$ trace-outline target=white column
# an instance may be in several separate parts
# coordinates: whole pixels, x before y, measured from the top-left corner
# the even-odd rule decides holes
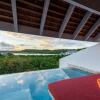
[[[15,32],[18,32],[18,27],[17,14],[16,1],[17,0],[11,0],[12,10],[13,17],[14,29]]]
[[[86,36],[85,35],[85,40],[88,40],[90,37],[100,25],[100,17],[96,22],[91,28],[88,32]]]
[[[58,36],[60,37],[58,38],[61,38],[66,27],[66,25],[67,25],[70,18],[74,10],[75,6],[71,4],[70,5],[65,15],[65,17],[63,21],[59,30]]]
[[[44,6],[42,16],[40,26],[40,35],[44,34],[43,33],[45,23],[48,10],[49,6],[50,0],[45,0],[44,2]]]
[[[87,12],[83,18],[78,26],[73,34],[73,39],[75,39],[79,34],[82,28],[83,28],[85,24],[92,14],[91,12]]]

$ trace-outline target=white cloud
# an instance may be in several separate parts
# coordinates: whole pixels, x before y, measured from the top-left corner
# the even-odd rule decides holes
[[[9,50],[9,51],[14,49],[14,46],[3,42],[0,42],[0,51],[5,51]]]
[[[19,50],[24,49],[71,49],[82,48],[94,45],[97,43],[90,42],[78,41],[65,39],[61,39],[46,37],[26,34],[18,33],[4,31],[0,31],[0,42],[3,43],[8,44],[6,45],[3,45],[3,47],[0,47],[0,49],[4,48],[4,46],[7,50],[7,46],[9,44],[8,49],[8,50],[10,49],[14,50],[18,50],[19,48]]]

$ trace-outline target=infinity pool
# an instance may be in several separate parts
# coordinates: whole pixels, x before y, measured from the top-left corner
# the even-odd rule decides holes
[[[63,69],[64,72],[71,78],[81,77],[82,76],[91,75],[93,73],[89,73],[89,72],[78,69],[74,68],[66,68],[68,69]]]
[[[0,78],[0,100],[52,100],[48,92],[48,85],[50,82],[54,82],[56,81],[65,79],[70,78],[68,72],[64,69],[65,70],[59,69],[53,69],[51,70],[40,71],[34,72],[29,72],[21,73],[6,75],[1,75]],[[82,75],[80,73],[79,76],[77,74],[77,78],[78,77]],[[86,72],[85,75],[88,75]]]

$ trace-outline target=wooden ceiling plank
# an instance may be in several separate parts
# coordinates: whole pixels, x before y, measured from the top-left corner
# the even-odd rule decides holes
[[[42,6],[37,5],[33,3],[23,0],[19,0],[20,2],[28,5],[33,6],[37,8],[42,9]]]
[[[7,6],[11,7],[10,6],[10,4],[6,2],[0,1],[0,4]]]

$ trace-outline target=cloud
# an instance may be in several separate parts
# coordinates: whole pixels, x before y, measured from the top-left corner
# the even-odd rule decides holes
[[[74,49],[88,47],[96,44],[97,43],[89,42],[79,41],[64,39],[60,39],[56,38],[46,37],[34,35],[25,34],[21,33],[17,33],[4,31],[0,31],[0,40],[1,44],[2,42],[4,43],[0,45],[2,45],[0,48],[0,49],[4,49],[4,47],[9,50],[12,50],[10,49],[14,50],[33,49]]]
[[[9,50],[10,51],[14,49],[14,46],[3,42],[0,42],[0,51],[5,51]]]

